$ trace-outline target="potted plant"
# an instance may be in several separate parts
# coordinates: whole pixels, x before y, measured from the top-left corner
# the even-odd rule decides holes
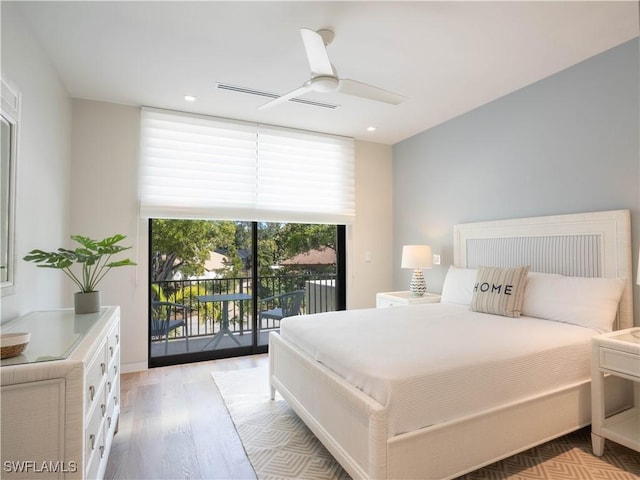
[[[116,261],[111,261],[112,256],[130,248],[117,244],[126,237],[120,233],[99,241],[79,235],[72,235],[70,238],[81,245],[74,250],[60,248],[56,251],[51,252],[35,249],[25,256],[23,260],[37,263],[39,267],[61,269],[75,284],[80,289],[74,296],[75,312],[79,314],[84,313],[94,313],[100,310],[100,293],[96,288],[98,284],[111,269],[116,267],[137,265],[128,258]],[[77,275],[70,269],[73,264],[79,264],[81,272]]]

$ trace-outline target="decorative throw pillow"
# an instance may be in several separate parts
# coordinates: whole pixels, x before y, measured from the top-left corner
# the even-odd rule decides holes
[[[472,311],[487,313],[511,317],[519,317],[521,312],[527,276],[530,267],[504,268],[479,266],[470,307]]]
[[[444,281],[441,298],[441,303],[449,303],[466,305],[470,305],[471,303],[477,273],[476,269],[459,268],[452,265],[449,268]]]

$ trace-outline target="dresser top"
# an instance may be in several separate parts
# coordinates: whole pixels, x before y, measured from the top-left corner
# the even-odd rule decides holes
[[[4,323],[0,327],[1,333],[8,333],[27,332],[31,333],[31,340],[22,354],[15,357],[0,360],[0,366],[24,364],[67,359],[77,346],[107,314],[111,312],[114,307],[102,307],[99,313],[76,315],[73,309],[59,309],[33,312]]]

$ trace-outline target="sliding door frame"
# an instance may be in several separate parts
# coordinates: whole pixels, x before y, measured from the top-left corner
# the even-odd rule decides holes
[[[268,344],[258,345],[258,315],[259,299],[255,297],[258,291],[254,288],[252,306],[252,344],[248,346],[240,346],[227,349],[202,351],[151,357],[151,317],[152,291],[151,287],[152,269],[151,256],[153,252],[152,247],[152,227],[153,219],[148,219],[148,249],[147,254],[149,262],[148,275],[148,286],[147,316],[148,364],[149,368],[181,364],[266,353],[268,352]],[[336,310],[346,310],[346,225],[336,225]],[[258,285],[259,277],[258,252],[258,222],[251,222],[252,228],[252,251],[251,274],[253,285]]]

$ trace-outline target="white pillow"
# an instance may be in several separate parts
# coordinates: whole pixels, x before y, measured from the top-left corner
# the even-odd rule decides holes
[[[459,268],[454,266],[450,266],[444,281],[441,298],[441,303],[449,303],[466,305],[470,306],[477,273],[476,269]]]
[[[535,273],[529,272],[522,309],[522,315],[573,324],[593,329],[599,332],[611,331],[625,284],[624,280],[619,278],[600,278],[570,277],[554,274]]]

